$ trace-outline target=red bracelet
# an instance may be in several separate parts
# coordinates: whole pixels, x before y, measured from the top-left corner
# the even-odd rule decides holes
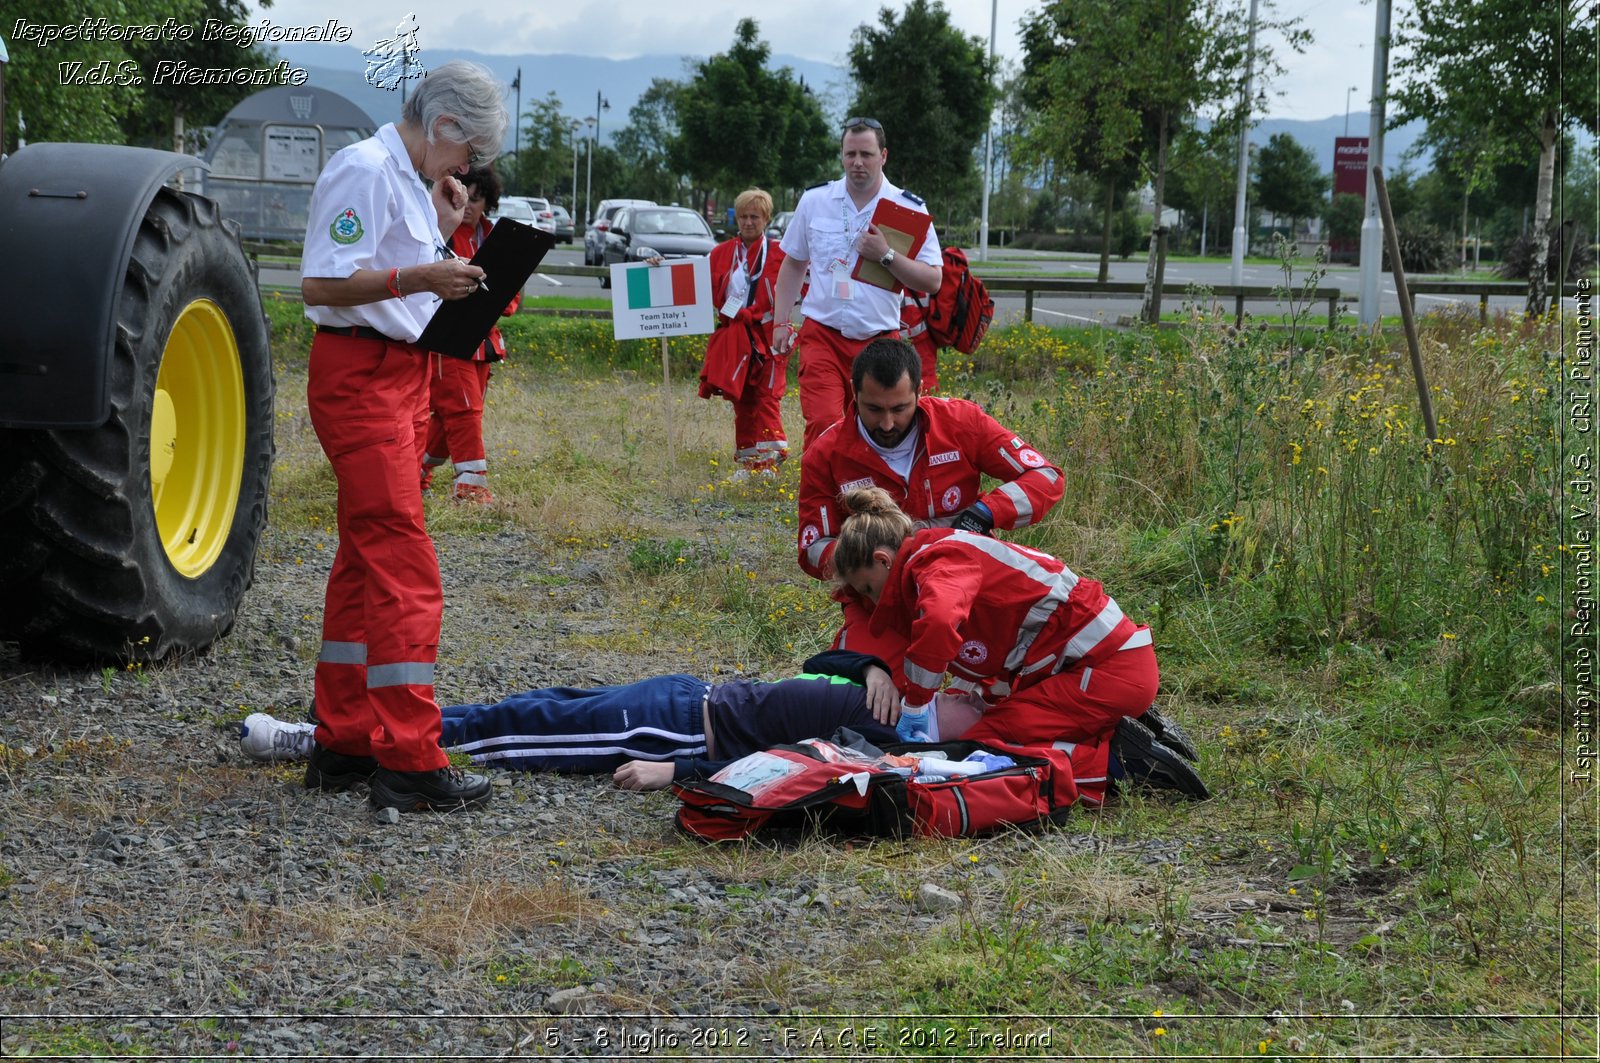
[[[400,267],[392,269],[387,281],[387,288],[394,298],[404,298],[400,290],[399,291],[398,283]]]

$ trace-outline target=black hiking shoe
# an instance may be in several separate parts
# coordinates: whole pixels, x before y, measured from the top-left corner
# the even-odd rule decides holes
[[[1137,719],[1147,727],[1161,743],[1172,749],[1192,763],[1198,763],[1198,752],[1192,741],[1180,725],[1173,719],[1164,715],[1153,706]]]
[[[356,786],[366,784],[379,767],[377,760],[369,756],[356,756],[339,753],[316,744],[313,749],[308,760],[304,783],[305,788],[330,792],[346,791]]]
[[[1141,784],[1155,788],[1177,790],[1188,798],[1202,800],[1209,797],[1209,791],[1192,766],[1171,747],[1158,740],[1153,732],[1136,718],[1124,717],[1119,721],[1111,742],[1110,753],[1123,767],[1123,784]]]
[[[403,811],[433,810],[438,811],[453,811],[487,804],[492,796],[492,787],[488,777],[464,772],[452,765],[437,770],[418,772],[404,772],[380,767],[370,780],[369,797],[372,804],[379,808],[391,807]]]

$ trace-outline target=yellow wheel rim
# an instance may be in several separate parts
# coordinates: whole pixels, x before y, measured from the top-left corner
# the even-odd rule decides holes
[[[238,499],[244,460],[246,417],[243,378],[236,338],[220,306],[208,299],[197,299],[184,308],[171,331],[160,361],[150,427],[151,495],[157,527],[169,562],[184,576],[197,579],[215,563],[228,539]]]

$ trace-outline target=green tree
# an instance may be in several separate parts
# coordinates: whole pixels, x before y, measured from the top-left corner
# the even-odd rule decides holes
[[[1359,239],[1365,208],[1363,196],[1351,193],[1340,193],[1333,196],[1327,207],[1323,216],[1329,239],[1352,243]]]
[[[1064,176],[1087,174],[1102,188],[1102,228],[1099,281],[1107,281],[1114,221],[1127,190],[1138,180],[1144,117],[1132,86],[1116,76],[1115,45],[1110,32],[1098,37],[1104,18],[1113,17],[1121,5],[1089,0],[1082,2],[1058,2],[1038,11],[1023,23],[1024,52],[1021,95],[1027,106],[1023,144],[1023,158],[1052,171],[1057,191]]]
[[[1212,235],[1207,238],[1208,250],[1213,251],[1221,245],[1220,235],[1225,209],[1231,205],[1235,196],[1237,176],[1236,139],[1227,128],[1213,127],[1206,130],[1191,127],[1181,132],[1175,142],[1169,160],[1167,199],[1172,206],[1184,212],[1187,220],[1200,220]]]
[[[848,58],[855,92],[847,114],[873,117],[883,123],[894,182],[924,198],[935,217],[949,222],[976,217],[979,204],[981,143],[989,124],[995,93],[985,44],[981,38],[965,35],[952,25],[948,11],[938,0],[911,0],[899,14],[887,6],[880,9],[878,26],[861,25],[853,32]],[[837,135],[829,148],[837,158]]]
[[[680,177],[688,169],[682,164],[678,130],[677,98],[683,83],[658,77],[629,111],[628,124],[615,135],[614,145],[627,174],[628,185],[643,197],[666,203],[676,198],[681,184]]]
[[[1291,231],[1299,220],[1322,214],[1323,197],[1330,183],[1328,176],[1322,173],[1312,153],[1288,133],[1275,133],[1256,154],[1253,170],[1253,182],[1256,201],[1263,210],[1291,219]]]
[[[30,141],[126,142],[125,121],[142,106],[146,85],[134,83],[77,84],[74,77],[99,69],[109,71],[112,81],[119,72],[149,78],[126,42],[95,40],[56,40],[47,44],[18,35],[17,28],[25,22],[33,26],[76,24],[87,18],[106,18],[111,24],[162,24],[167,17],[187,26],[198,5],[192,0],[7,0],[0,30],[6,39],[11,62],[5,67],[5,127],[0,132],[0,149],[14,150],[21,136]],[[20,133],[20,122],[26,122],[26,134]]]
[[[184,0],[189,10],[185,21],[197,31],[186,40],[163,38],[153,42],[135,42],[128,49],[146,77],[140,105],[128,115],[127,141],[181,152],[197,149],[203,128],[217,124],[233,106],[260,90],[261,86],[230,83],[198,87],[176,80],[155,81],[153,75],[161,63],[185,63],[196,69],[267,69],[279,61],[276,51],[257,42],[246,48],[224,38],[204,39],[198,30],[210,20],[233,26],[247,25],[252,15],[243,0]],[[272,0],[262,0],[260,8],[270,8]]]
[[[546,197],[554,196],[570,182],[573,157],[572,128],[559,96],[552,89],[544,98],[531,101],[525,106],[521,116],[520,147],[517,154],[501,171],[510,194],[530,194]]]
[[[731,195],[753,185],[774,189],[809,179],[835,153],[816,99],[801,89],[791,69],[769,70],[770,46],[759,37],[758,23],[747,17],[739,22],[731,49],[694,65],[694,76],[675,93],[678,128],[675,158],[704,190],[719,189]]]
[[[1248,71],[1248,18],[1239,0],[1052,0],[1024,24],[1025,66],[1037,78],[1039,106],[1035,121],[1067,156],[1109,162],[1130,156],[1138,160],[1153,186],[1156,218],[1162,216],[1170,145],[1175,135],[1201,114],[1213,115],[1212,125],[1237,128],[1242,90]],[[1310,37],[1297,20],[1276,20],[1270,0],[1265,0],[1257,17],[1258,41],[1253,70],[1263,86],[1282,71],[1272,48],[1259,39],[1275,33],[1293,50],[1302,50]],[[1151,231],[1143,317],[1154,320],[1157,235]]]
[[[1530,315],[1542,315],[1547,307],[1546,283],[1556,159],[1563,131],[1580,125],[1592,133],[1600,132],[1600,83],[1591,75],[1596,67],[1596,8],[1575,0],[1416,0],[1394,36],[1397,79],[1390,91],[1394,104],[1391,127],[1420,117],[1450,133],[1469,131],[1481,149],[1470,157],[1472,173],[1501,162],[1538,157],[1533,229],[1534,251],[1526,309]]]

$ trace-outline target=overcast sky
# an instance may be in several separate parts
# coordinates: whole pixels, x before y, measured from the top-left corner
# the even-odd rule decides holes
[[[427,7],[401,0],[344,0],[336,6],[338,22],[354,31],[351,43],[365,46],[391,35],[398,20],[416,10],[421,48],[459,48],[494,54],[566,53],[622,59],[643,54],[702,54],[727,48],[738,20],[752,13],[749,3],[726,0],[591,0],[466,0]],[[1266,113],[1273,118],[1316,119],[1345,114],[1347,94],[1352,112],[1364,112],[1369,106],[1375,10],[1372,0],[1281,0],[1279,16],[1301,18],[1316,40],[1304,56],[1285,56],[1289,73],[1276,85]],[[811,0],[805,3],[777,5],[754,14],[774,52],[843,65],[852,29],[864,21],[876,23],[881,1]],[[324,0],[276,0],[271,7],[254,15],[280,26],[309,26],[324,23],[333,7]],[[1015,60],[1019,53],[1018,21],[1038,3],[1027,0],[998,0],[996,53]],[[987,41],[990,28],[991,0],[944,0],[956,26]],[[902,0],[888,0],[888,7],[903,8]]]

